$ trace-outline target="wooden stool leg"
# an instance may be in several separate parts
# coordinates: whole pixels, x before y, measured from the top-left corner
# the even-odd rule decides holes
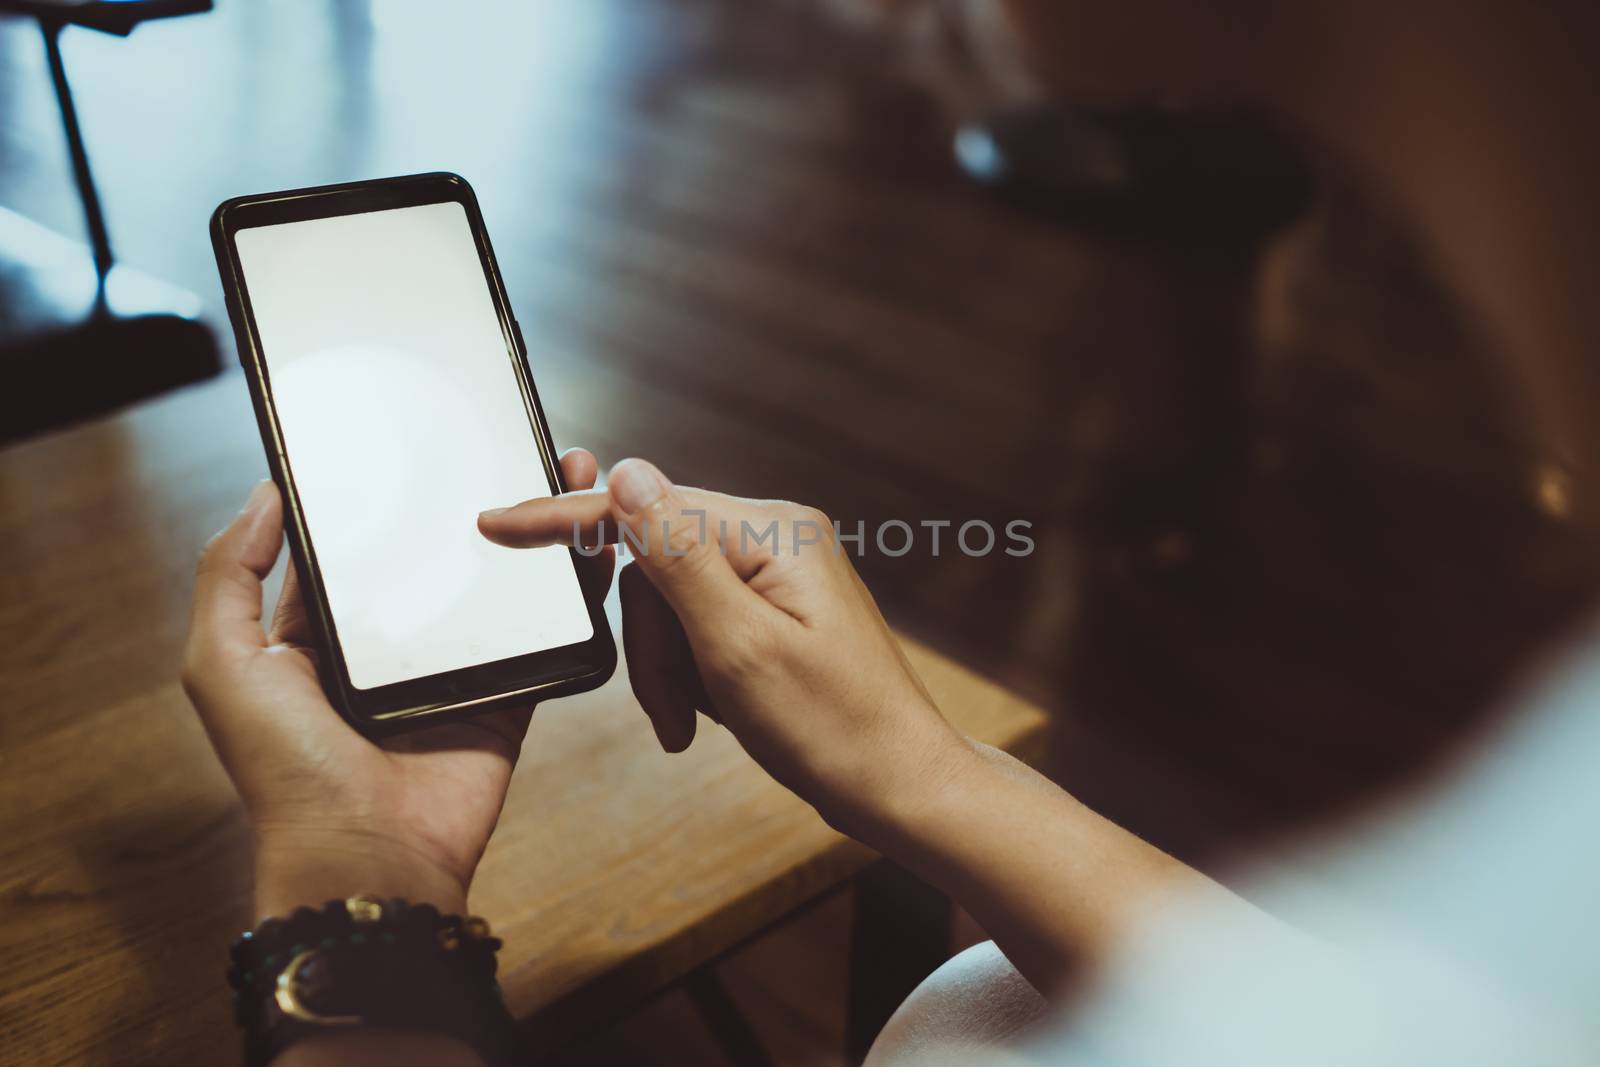
[[[715,1040],[735,1067],[774,1067],[774,1061],[744,1015],[730,996],[711,965],[696,969],[685,978],[684,985],[693,1005]]]
[[[949,899],[891,861],[879,860],[858,875],[854,883],[855,909],[852,926],[846,1039],[848,1063],[861,1064],[888,1019],[918,984],[949,958],[954,913]]]

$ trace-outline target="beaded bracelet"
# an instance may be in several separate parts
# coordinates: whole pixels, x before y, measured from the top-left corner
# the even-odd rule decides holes
[[[285,918],[270,918],[240,936],[231,948],[228,981],[234,992],[235,1020],[245,1031],[247,1064],[265,1063],[291,1043],[334,1026],[367,1025],[441,1033],[473,1044],[489,1063],[505,1062],[515,1048],[515,1032],[495,978],[500,942],[481,918],[442,914],[432,905],[354,897],[328,902],[321,908],[300,907]]]

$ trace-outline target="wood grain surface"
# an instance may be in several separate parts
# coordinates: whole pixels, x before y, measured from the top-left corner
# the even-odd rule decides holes
[[[226,945],[249,920],[250,856],[240,807],[175,679],[195,552],[227,518],[265,467],[242,379],[234,375],[101,422],[0,453],[0,850],[0,1063],[33,1064],[230,1063],[235,1042],[223,975]],[[621,671],[604,689],[539,709],[501,823],[482,866],[471,904],[506,940],[501,972],[509,1002],[543,1048],[606,1024],[642,998],[841,882],[872,857],[828,828],[806,805],[765,777],[726,732],[707,722],[687,755],[662,755]],[[1035,756],[1045,717],[1038,709],[914,643],[910,658],[953,719],[979,738]]]
[[[559,443],[590,445],[605,463],[642,453],[680,482],[813,503],[840,519],[1034,519],[1041,549],[1027,560],[872,556],[860,568],[895,624],[1055,708],[1053,776],[1095,809],[1217,874],[1220,860],[1414,779],[1490,718],[1527,664],[1600,596],[1600,554],[1530,490],[1542,469],[1480,339],[1356,178],[1264,254],[1074,230],[1013,209],[959,178],[950,160],[956,114],[902,71],[909,46],[895,33],[845,32],[827,4],[778,0],[483,0],[438,6],[299,0],[220,3],[210,15],[151,24],[128,39],[69,33],[63,44],[119,256],[207,297],[209,321],[226,331],[205,222],[218,200],[244,192],[449,167],[476,185]],[[0,465],[0,1059],[31,1063],[211,1062],[219,1051],[218,941],[242,916],[238,814],[172,686],[195,546],[229,516],[263,466],[241,384],[5,453]],[[0,203],[70,236],[82,225],[35,25],[0,19]],[[578,943],[612,1004],[712,938],[655,853],[635,853],[600,820],[584,844],[636,857],[639,891],[612,927],[587,929]],[[725,884],[724,902],[801,892],[819,867],[786,867],[805,838],[779,815],[759,839],[649,808],[656,829],[740,858],[760,886]],[[581,1021],[585,985],[572,955],[547,970],[528,956],[509,961],[512,995]],[[582,907],[501,872],[519,862],[497,842],[478,904],[504,922],[505,902],[536,901],[565,935]],[[795,953],[767,954],[784,1023],[834,1010]],[[524,768],[514,812],[603,789],[572,753],[561,793]],[[625,709],[588,715],[576,740],[645,739]],[[636,1030],[630,1063],[674,1063],[678,1047],[655,1025]],[[694,773],[693,758],[657,768],[733,804],[738,782]],[[548,707],[536,720],[527,766],[563,736],[567,710]],[[509,929],[514,952],[548,944],[534,930]],[[521,848],[563,853],[529,828]],[[748,952],[732,968],[750,993]]]

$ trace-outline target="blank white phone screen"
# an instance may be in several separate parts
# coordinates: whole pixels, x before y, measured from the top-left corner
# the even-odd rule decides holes
[[[234,235],[286,452],[352,685],[364,690],[586,641],[594,633],[570,554],[562,547],[518,551],[490,544],[475,528],[479,511],[552,493],[464,208],[454,202],[242,229]]]

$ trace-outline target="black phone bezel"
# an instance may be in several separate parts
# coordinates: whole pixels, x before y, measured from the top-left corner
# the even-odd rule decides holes
[[[211,217],[211,236],[229,313],[271,472],[284,500],[285,529],[308,612],[323,651],[318,664],[330,699],[346,719],[368,735],[394,733],[505,707],[514,707],[596,688],[610,678],[616,667],[616,648],[601,600],[582,582],[594,636],[586,642],[365,690],[352,686],[295,484],[272,396],[271,383],[234,241],[237,231],[260,226],[448,202],[457,203],[464,209],[547,476],[556,493],[567,489],[528,364],[525,342],[511,308],[471,184],[454,173],[436,172],[235,197],[221,203]],[[582,578],[581,558],[572,550],[573,565]]]

